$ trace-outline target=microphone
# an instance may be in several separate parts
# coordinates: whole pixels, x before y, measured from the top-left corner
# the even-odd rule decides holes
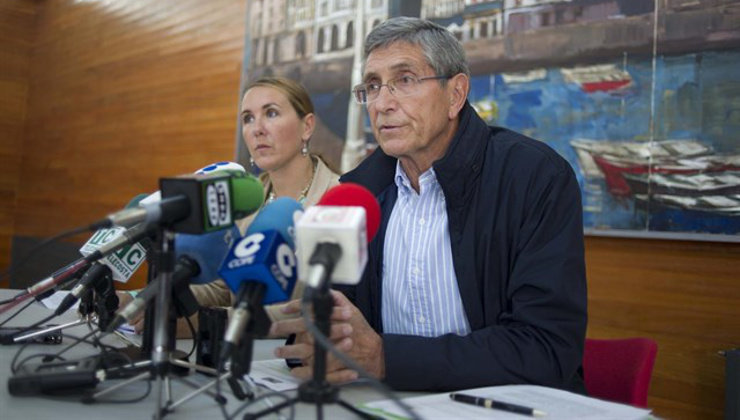
[[[77,300],[90,288],[95,286],[99,282],[106,278],[112,276],[112,271],[107,265],[101,264],[95,264],[87,270],[80,280],[64,298],[55,311],[53,315],[58,316],[62,314],[72,307]]]
[[[246,174],[247,172],[245,168],[241,164],[234,162],[226,161],[222,161],[207,165],[195,171],[194,174],[205,174],[219,172],[227,172],[236,174],[237,173]]]
[[[123,324],[131,321],[143,311],[145,310],[148,302],[157,295],[159,287],[159,280],[155,280],[149,284],[137,294],[135,298],[119,311],[103,331],[107,333],[113,332]],[[192,259],[185,255],[181,255],[177,260],[172,277],[172,289],[175,290],[188,283],[191,278],[198,275],[202,268]]]
[[[136,241],[128,244],[131,233],[124,228],[116,227],[109,229],[101,229],[95,232],[79,251],[85,257],[89,257],[99,251],[102,258],[92,265],[55,310],[55,315],[60,315],[73,306],[78,299],[91,288],[108,277],[123,283],[127,282],[144,261],[147,249]],[[110,247],[111,243],[119,244],[122,239],[126,244],[115,252],[111,251],[104,255],[100,249],[104,246]],[[137,207],[147,194],[139,194],[129,201],[125,208],[128,209]],[[142,230],[140,226],[138,229],[131,229],[136,232]]]
[[[380,219],[380,208],[378,202],[370,191],[358,184],[344,183],[330,189],[322,196],[317,205],[309,208],[296,225],[297,244],[296,253],[299,257],[299,270],[301,281],[305,282],[309,287],[318,288],[331,276],[331,283],[353,285],[358,283],[367,262],[367,246],[378,230]]]
[[[296,280],[296,257],[289,241],[295,220],[301,216],[302,208],[298,202],[285,196],[267,204],[258,214],[243,237],[230,250],[219,271],[220,276],[237,296],[232,316],[224,336],[224,344],[220,359],[223,363],[231,353],[234,346],[238,345],[245,330],[254,332],[258,335],[265,335],[269,327],[269,320],[263,306],[269,304],[285,301],[290,299]]]
[[[200,268],[199,273],[190,280],[190,284],[203,284],[211,282],[219,277],[218,270],[234,242],[241,236],[237,227],[233,226],[232,228],[208,233],[200,235],[196,235],[179,233],[175,234],[175,244],[174,248],[176,257],[186,256],[193,260]]]
[[[279,197],[266,205],[249,225],[248,232],[255,232],[271,230],[276,230],[280,232],[285,240],[291,248],[295,248],[295,225],[299,219],[303,216],[303,209],[300,203],[288,197]]]
[[[213,173],[186,175],[160,179],[161,201],[147,204],[134,209],[125,209],[114,213],[92,224],[92,228],[103,228],[113,226],[130,226],[140,223],[166,225],[175,232],[198,234],[226,228],[232,226],[235,219],[246,217],[259,209],[263,200],[263,188],[258,179],[250,175],[218,172]]]
[[[101,259],[100,263],[104,264],[111,269],[114,280],[124,283],[127,282],[144,261],[147,251],[151,247],[148,238],[143,237],[141,241],[136,242],[122,246],[114,252],[111,252]],[[102,248],[109,243],[122,237],[126,240],[126,236],[127,229],[120,227],[107,228],[100,229],[94,233],[86,243],[80,249],[81,254],[86,257],[92,255],[96,251]],[[130,209],[138,207],[141,202],[148,197],[146,194],[139,194],[128,203],[125,208]],[[128,232],[129,238],[133,232]],[[114,244],[120,243],[117,240]],[[132,231],[136,232],[141,229]]]
[[[25,293],[19,295],[10,303],[0,308],[0,313],[3,313],[30,297],[34,297],[38,300],[44,299],[54,293],[62,283],[66,283],[81,275],[89,268],[92,263],[109,254],[122,246],[137,242],[145,236],[139,232],[143,229],[139,228],[132,232],[128,232],[101,230],[96,232],[81,249],[83,257],[58,270],[48,277],[38,282],[26,289]],[[138,266],[134,262],[137,249],[131,249],[119,255],[122,259],[131,262],[131,273],[122,281],[126,281]],[[145,195],[141,194],[130,200],[126,207],[131,208],[136,206],[142,200]],[[83,289],[75,299],[70,305],[85,291]],[[119,272],[119,279],[123,279]],[[110,264],[115,264],[112,259]]]
[[[238,233],[237,227],[233,227],[232,229],[217,231],[201,235],[175,234],[175,243],[176,263],[172,277],[172,289],[176,290],[188,284],[201,284],[210,282],[218,278],[218,269]],[[159,289],[159,280],[156,279],[139,292],[133,300],[120,310],[106,331],[111,332],[123,324],[132,320],[146,308],[146,304],[156,295]]]
[[[107,256],[104,262],[113,270],[114,280],[126,282],[141,264],[146,253],[150,248],[148,239],[143,246],[125,248],[111,256]],[[95,233],[80,251],[85,255],[89,255],[95,250],[102,248],[101,252],[106,252],[110,248],[125,246],[129,239],[120,237],[127,231],[119,226],[108,229],[102,229]],[[206,175],[214,173],[226,173],[238,177],[246,175],[246,171],[243,166],[237,163],[225,161],[211,164],[199,169],[193,173],[197,175]],[[149,195],[141,194],[130,201],[125,209],[129,209],[147,205],[153,206],[161,201],[161,190]],[[240,190],[240,195],[245,195],[249,198],[254,195],[253,186],[254,178],[244,181],[236,181],[236,188]],[[239,206],[248,208],[248,211],[253,212],[254,202],[238,204]],[[136,230],[128,234],[129,238],[140,233]],[[223,248],[220,257],[224,255],[229,248]],[[110,243],[116,238],[120,241]],[[216,277],[210,277],[205,283]],[[260,205],[262,197],[260,188]],[[202,243],[201,239],[196,243]],[[203,251],[202,247],[198,250]]]
[[[203,167],[195,171],[194,174],[200,175],[221,172],[226,172],[232,174],[247,174],[247,172],[243,166],[235,162],[223,161],[221,162],[217,162]],[[161,191],[158,190],[142,200],[140,204],[145,205],[161,201]]]

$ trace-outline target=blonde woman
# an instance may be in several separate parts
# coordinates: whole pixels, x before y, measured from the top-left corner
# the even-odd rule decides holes
[[[331,170],[319,156],[310,153],[310,144],[316,122],[313,105],[305,88],[294,80],[278,77],[265,77],[252,82],[246,89],[242,99],[240,116],[244,140],[250,155],[250,164],[263,170],[260,178],[264,186],[266,204],[278,197],[291,197],[305,207],[315,204],[328,189],[338,184],[338,174]],[[205,285],[195,285],[190,288],[202,306],[231,306],[233,295],[224,282],[219,280]],[[254,215],[237,222],[242,235],[253,219]],[[279,311],[274,306],[266,308],[272,317],[279,317]]]

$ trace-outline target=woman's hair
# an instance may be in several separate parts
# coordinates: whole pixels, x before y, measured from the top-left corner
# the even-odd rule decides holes
[[[251,83],[246,87],[245,92],[254,87],[269,87],[274,88],[284,93],[288,99],[291,105],[301,119],[307,115],[314,112],[314,106],[305,88],[298,82],[288,78],[271,76],[269,77],[263,77],[256,80]]]
[[[366,59],[373,50],[384,47],[396,42],[406,42],[420,46],[427,61],[438,76],[451,76],[461,73],[470,75],[463,47],[457,39],[445,28],[430,21],[409,17],[395,17],[382,22],[367,35],[364,48],[364,58]]]

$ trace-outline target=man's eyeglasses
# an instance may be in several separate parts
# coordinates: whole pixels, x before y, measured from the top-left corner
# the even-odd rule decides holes
[[[453,76],[440,76],[418,77],[411,75],[404,75],[388,81],[387,83],[383,84],[373,82],[360,84],[354,87],[353,91],[356,101],[360,104],[367,104],[377,99],[383,86],[387,86],[390,93],[396,97],[401,97],[408,96],[416,92],[419,84],[424,81],[429,80],[433,80],[448,79]]]

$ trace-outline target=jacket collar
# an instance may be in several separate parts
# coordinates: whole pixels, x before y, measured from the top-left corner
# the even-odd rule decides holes
[[[374,195],[379,196],[388,186],[393,184],[397,159],[384,153],[380,147],[377,147],[374,152],[367,157],[354,169],[348,172],[340,177],[340,183],[351,182],[360,184],[369,189]]]
[[[454,206],[459,205],[464,205],[464,199],[471,191],[480,172],[487,143],[487,125],[477,114],[467,100],[459,115],[460,122],[456,133],[445,155],[433,164],[438,181],[443,189],[446,200]]]

